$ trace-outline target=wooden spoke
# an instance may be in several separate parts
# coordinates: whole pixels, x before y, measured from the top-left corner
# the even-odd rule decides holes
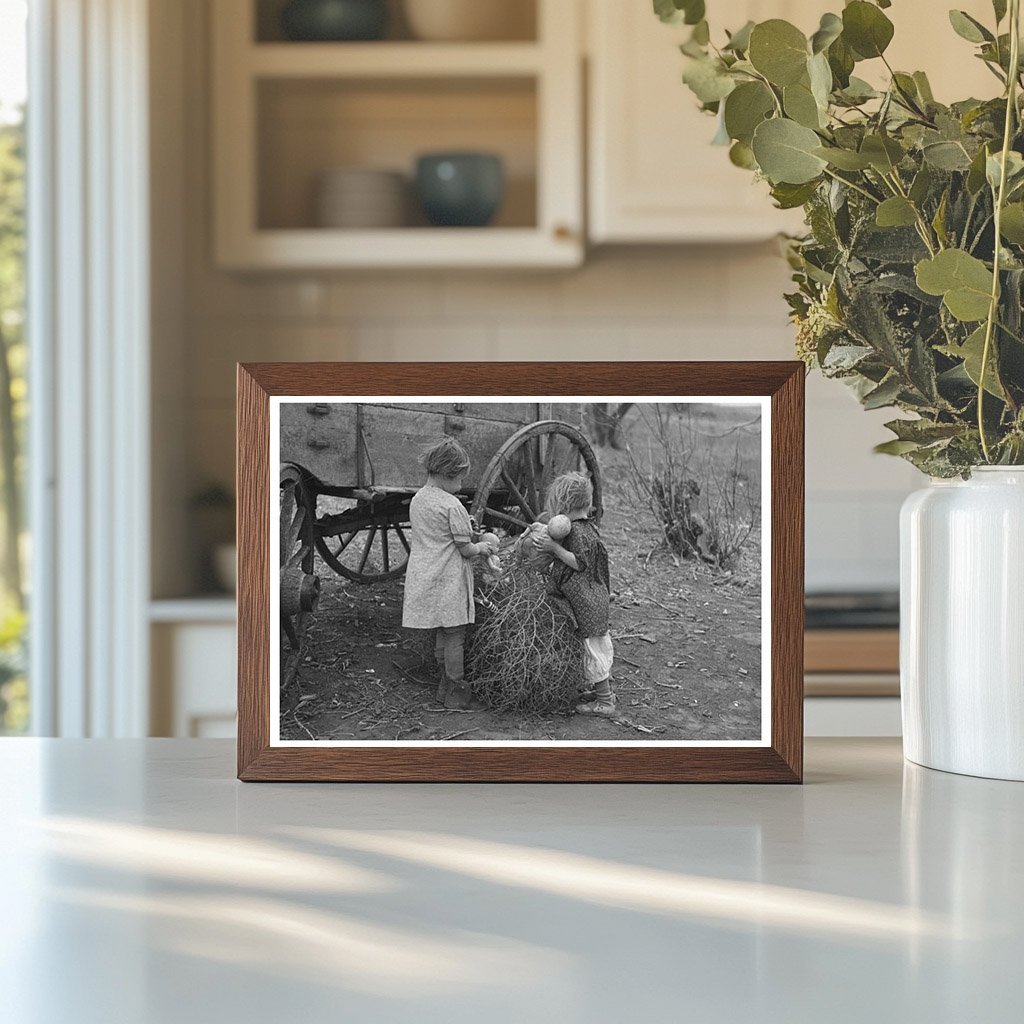
[[[560,465],[561,452],[565,467],[573,465],[586,466],[594,487],[594,503],[598,521],[602,511],[600,468],[592,448],[584,435],[572,425],[551,420],[538,422],[519,428],[496,452],[481,477],[470,510],[480,523],[487,519],[503,525],[515,535],[531,525],[509,513],[518,509],[531,521],[542,510],[545,494]]]
[[[333,571],[346,578],[362,584],[372,584],[404,574],[411,546],[405,532],[408,528],[406,514],[404,530],[401,518],[407,509],[390,509],[383,513],[377,513],[371,507],[358,506],[351,517],[359,525],[344,532],[344,516],[334,513],[324,516],[322,520],[322,531],[316,531],[316,546],[325,562]],[[374,565],[371,558],[378,533],[382,566]],[[401,547],[396,546],[388,533],[393,530],[397,534]],[[352,544],[358,536],[363,539],[359,545]]]
[[[531,518],[535,521],[541,510],[541,496],[539,492],[537,483],[534,439],[528,439],[523,451],[527,492],[534,512]],[[540,439],[537,439],[538,449]]]
[[[513,480],[511,476],[503,466],[501,471],[501,475],[527,520],[531,522],[537,518],[537,514],[523,495],[519,488]],[[526,457],[529,458],[529,453],[526,453]]]
[[[543,466],[541,476],[541,484],[545,493],[554,478],[554,467],[557,451],[557,438],[553,436],[546,438],[547,443],[543,462]]]
[[[406,552],[410,553],[410,546],[404,531],[399,523],[396,522],[392,524]]]
[[[371,529],[364,547],[362,553],[361,559],[359,563],[358,571],[361,575],[366,567],[374,540],[378,532],[378,528],[375,524]]]
[[[521,519],[505,513],[491,507],[485,507],[480,513],[485,517],[489,517],[513,525],[521,530],[530,524]]]

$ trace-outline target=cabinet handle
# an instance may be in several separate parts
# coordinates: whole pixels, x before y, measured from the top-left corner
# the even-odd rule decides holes
[[[563,224],[559,224],[554,227],[553,231],[553,235],[556,240],[563,241],[568,241],[573,239],[575,233],[570,226]]]

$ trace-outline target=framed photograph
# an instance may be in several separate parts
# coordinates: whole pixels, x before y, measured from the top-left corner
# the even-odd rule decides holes
[[[803,365],[797,362],[635,363],[345,363],[247,364],[238,367],[238,775],[245,781],[291,780],[800,782],[802,775],[803,503]]]

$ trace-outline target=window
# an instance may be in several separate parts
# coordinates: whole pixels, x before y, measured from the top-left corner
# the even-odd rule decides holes
[[[27,410],[25,320],[25,210],[26,0],[0,0],[0,735],[27,732],[29,713],[26,646],[26,564],[28,545],[25,516],[25,442]]]

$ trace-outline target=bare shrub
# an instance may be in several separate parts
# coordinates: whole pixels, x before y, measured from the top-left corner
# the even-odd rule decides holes
[[[547,596],[543,575],[524,567],[516,567],[507,572],[497,581],[479,591],[477,625],[471,630],[467,660],[467,672],[474,694],[495,711],[527,713],[568,713],[576,705],[583,678],[582,645],[576,635],[573,621]]]
[[[717,432],[702,428],[691,406],[672,407],[655,405],[641,412],[648,433],[646,454],[628,447],[630,480],[636,502],[651,512],[666,546],[679,558],[698,559],[719,569],[732,569],[760,524],[760,476],[757,420],[739,423]]]

